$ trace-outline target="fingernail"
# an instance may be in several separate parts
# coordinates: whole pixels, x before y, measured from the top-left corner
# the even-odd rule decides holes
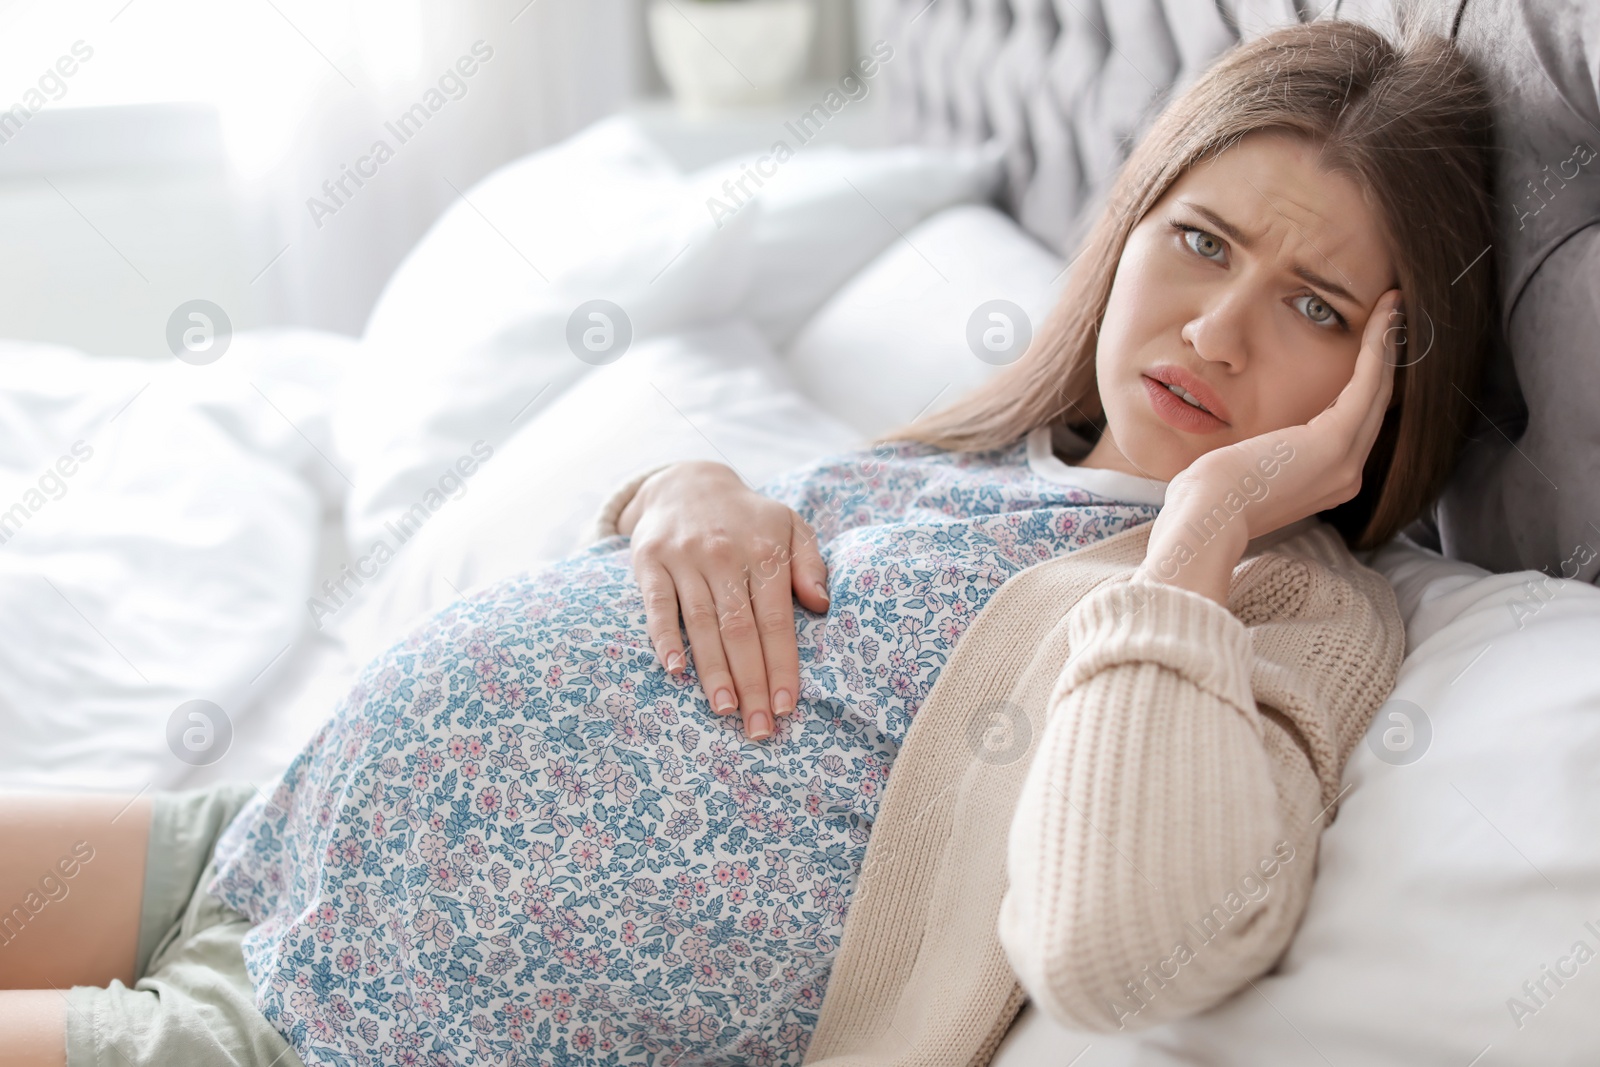
[[[827,587],[824,583],[818,582],[815,586],[819,596],[826,602],[830,599]]]
[[[748,734],[752,739],[763,740],[770,737],[773,731],[773,721],[771,715],[767,712],[758,710],[751,714],[747,723]]]
[[[777,716],[785,716],[790,714],[794,709],[793,699],[787,689],[780,689],[773,696],[773,703],[774,711]]]
[[[735,698],[731,691],[726,688],[721,688],[713,696],[713,706],[718,714],[727,714],[735,709],[737,705]]]
[[[684,661],[683,657],[678,651],[670,651],[666,658],[666,668],[669,673],[676,673],[682,669]]]

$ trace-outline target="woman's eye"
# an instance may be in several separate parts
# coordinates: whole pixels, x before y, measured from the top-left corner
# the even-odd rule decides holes
[[[1319,326],[1332,325],[1336,327],[1342,324],[1342,317],[1325,301],[1313,293],[1294,298],[1301,311],[1310,321]]]
[[[1209,260],[1219,258],[1225,249],[1221,241],[1205,231],[1190,227],[1184,227],[1184,240],[1194,252]]]

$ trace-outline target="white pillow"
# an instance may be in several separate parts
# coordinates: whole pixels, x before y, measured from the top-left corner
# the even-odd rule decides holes
[[[631,120],[617,116],[595,123],[562,142],[503,165],[471,187],[435,223],[395,270],[370,314],[363,339],[383,349],[392,348],[437,360],[465,345],[488,338],[537,306],[548,282],[590,259],[597,249],[654,215],[679,189],[681,176],[669,158]]]
[[[1211,1012],[1139,1035],[1072,1034],[1032,1010],[1018,1022],[995,1061],[996,1067],[1042,1067],[1063,1062],[1092,1044],[1084,1065],[1224,1063],[1241,1067],[1324,1062],[1392,1067],[1420,1064],[1592,1064],[1600,1061],[1600,1032],[1593,1023],[1600,992],[1600,676],[1589,667],[1600,641],[1600,590],[1585,582],[1547,579],[1536,570],[1494,575],[1397,540],[1375,554],[1372,565],[1392,580],[1406,620],[1409,652],[1393,695],[1346,766],[1340,815],[1323,834],[1315,890],[1295,938],[1276,970]]]
[[[1020,357],[1026,334],[1036,333],[1056,301],[1064,279],[1064,262],[1023,232],[1009,217],[986,205],[969,204],[947,208],[905,232],[845,286],[801,328],[784,357],[799,386],[814,401],[866,435],[878,435],[936,406],[944,407],[996,372],[1003,361]],[[968,336],[976,314],[980,325],[977,349]],[[1007,301],[1023,312],[1020,317],[991,301]]]
[[[357,620],[347,630],[359,656],[378,651],[415,619],[449,603],[459,592],[558,559],[578,547],[579,534],[611,492],[636,471],[685,458],[729,462],[752,486],[819,456],[855,447],[857,435],[807,402],[793,389],[775,355],[751,325],[734,321],[639,343],[617,362],[595,369],[485,459],[466,451],[476,469],[453,497],[439,496],[437,512],[403,543],[390,528],[380,539],[396,551],[351,617]],[[374,556],[372,543],[360,553]],[[442,463],[436,478],[451,466]]]
[[[446,467],[480,438],[498,447],[592,368],[568,344],[568,326],[579,306],[600,297],[624,308],[635,344],[645,336],[730,314],[749,275],[744,238],[755,212],[717,232],[667,163],[653,158],[642,135],[618,119],[492,174],[440,221],[398,271],[369,323],[358,370],[346,377],[336,428],[340,450],[350,458],[353,487],[346,517],[349,549],[357,553],[411,506]],[[544,263],[545,281],[521,259]]]
[[[911,145],[868,151],[829,147],[804,151],[786,163],[762,165],[775,173],[761,183],[758,199],[748,202],[760,209],[749,230],[752,278],[739,312],[761,330],[773,346],[782,350],[817,309],[885,249],[903,245],[902,236],[931,215],[958,203],[987,201],[997,189],[1000,176],[999,146],[996,142],[974,147],[936,149]],[[756,159],[738,158],[709,167],[690,177],[708,206],[733,204],[725,185],[745,178],[745,189],[753,188]],[[724,225],[729,219],[719,206],[716,212]]]
[[[737,160],[685,177],[676,173],[629,120],[617,117],[488,177],[442,219],[398,271],[370,319],[360,368],[348,377],[337,428],[340,449],[351,458],[353,487],[347,519],[351,551],[359,551],[410,506],[447,465],[479,438],[501,445],[513,418],[525,424],[592,368],[568,347],[569,322],[580,306],[599,298],[619,306],[631,325],[632,343],[733,317],[746,317],[773,339],[791,330],[859,266],[927,213],[960,199],[988,196],[999,176],[992,150],[805,151],[784,164],[759,195],[729,217],[708,207],[712,195],[743,172]]]

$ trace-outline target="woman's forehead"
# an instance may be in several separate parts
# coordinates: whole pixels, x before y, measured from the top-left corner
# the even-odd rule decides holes
[[[1243,253],[1273,261],[1289,272],[1314,274],[1349,292],[1367,310],[1392,286],[1395,273],[1386,242],[1383,221],[1353,177],[1321,166],[1317,144],[1287,135],[1260,133],[1245,137],[1234,146],[1187,169],[1161,199],[1163,211],[1182,206],[1230,240]]]

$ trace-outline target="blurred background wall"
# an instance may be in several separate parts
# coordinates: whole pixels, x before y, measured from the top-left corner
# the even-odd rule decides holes
[[[166,357],[165,322],[178,304],[201,297],[227,308],[235,329],[295,324],[358,335],[389,274],[442,211],[490,170],[622,109],[671,114],[649,42],[643,0],[114,0],[61,3],[31,1],[0,7],[0,336],[58,342],[96,353]],[[809,82],[835,81],[857,49],[853,0],[817,0],[817,30],[809,62]]]

